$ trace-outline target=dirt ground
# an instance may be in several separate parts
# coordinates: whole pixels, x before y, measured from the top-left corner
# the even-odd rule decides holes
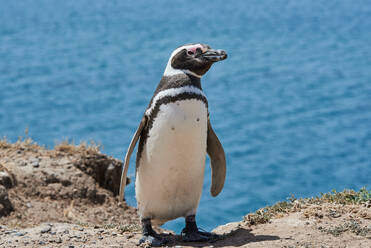
[[[28,140],[11,144],[4,140],[0,140],[0,247],[136,247],[140,236],[140,230],[136,209],[118,201],[117,196],[122,162],[99,152],[96,146],[60,144],[50,151]],[[353,194],[340,195],[345,202],[330,197],[319,200],[294,200],[290,203],[280,204],[244,216],[240,222],[226,224],[215,229],[215,233],[220,234],[219,238],[209,243],[182,243],[178,235],[162,230],[169,241],[167,247],[322,247],[371,247],[371,200],[363,195],[361,201],[347,198]]]

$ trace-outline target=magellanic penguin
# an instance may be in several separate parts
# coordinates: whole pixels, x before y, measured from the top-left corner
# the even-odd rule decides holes
[[[224,150],[210,123],[207,98],[202,89],[200,78],[209,70],[213,63],[226,59],[228,55],[222,50],[215,50],[204,44],[188,44],[175,49],[171,55],[162,78],[149,104],[127,151],[121,178],[120,193],[120,199],[124,200],[124,190],[130,157],[139,138],[140,139],[138,149],[136,163],[136,179],[135,183],[136,197],[143,230],[143,236],[139,243],[148,242],[155,246],[163,245],[166,240],[154,231],[151,223],[160,225],[170,220],[185,216],[185,227],[181,233],[183,241],[208,241],[215,234],[199,231],[195,218],[202,191],[206,154],[207,153],[211,159],[212,176],[211,195],[215,197],[220,193],[224,185],[226,170],[226,162]]]

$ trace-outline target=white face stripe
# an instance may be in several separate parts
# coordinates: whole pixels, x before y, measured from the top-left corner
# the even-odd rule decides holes
[[[174,56],[180,51],[184,49],[191,50],[195,50],[198,48],[199,48],[204,52],[208,49],[203,46],[204,45],[198,44],[191,44],[193,45],[188,45],[182,46],[174,50],[171,55],[168,61],[165,71],[163,75],[166,76],[171,76],[179,74],[190,74],[199,78],[201,78],[201,76],[194,73],[188,70],[186,70],[174,69],[171,65],[171,61]]]
[[[154,98],[150,107],[150,108],[147,109],[145,113],[148,117],[149,116],[155,107],[157,102],[161,99],[165,97],[169,96],[173,97],[184,93],[191,93],[195,94],[200,95],[206,98],[206,97],[202,90],[199,89],[193,86],[183,86],[185,87],[167,89],[159,92]]]

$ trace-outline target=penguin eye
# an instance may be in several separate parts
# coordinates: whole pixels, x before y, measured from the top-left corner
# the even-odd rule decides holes
[[[186,54],[190,55],[194,55],[194,52],[190,50],[186,52],[188,53]]]

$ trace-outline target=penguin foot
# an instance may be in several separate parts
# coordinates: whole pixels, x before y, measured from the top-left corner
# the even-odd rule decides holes
[[[218,237],[218,235],[216,234],[204,231],[196,230],[190,232],[185,229],[183,229],[181,233],[181,237],[183,242],[210,242],[215,241]]]
[[[153,229],[151,223],[151,219],[149,218],[143,218],[142,220],[141,218],[142,228],[143,237],[139,240],[139,245],[143,244],[147,244],[150,247],[160,247],[164,245],[169,241],[161,235],[157,234]]]
[[[167,240],[159,235],[157,234],[154,234],[150,235],[143,235],[141,239],[139,241],[139,245],[143,244],[147,244],[151,247],[160,247],[166,244],[167,242]]]

